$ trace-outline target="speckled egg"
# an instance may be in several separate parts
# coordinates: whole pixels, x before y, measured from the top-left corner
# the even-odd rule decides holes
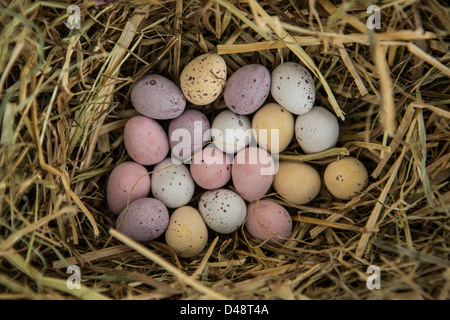
[[[147,170],[144,166],[133,161],[125,161],[116,166],[112,171],[108,179],[106,189],[106,198],[108,207],[113,213],[118,214],[126,207],[127,203],[130,203],[139,198],[147,197],[150,191],[151,185],[150,176]]]
[[[214,117],[211,126],[211,138],[215,147],[224,152],[232,154],[236,153],[249,145],[254,137],[251,128],[251,121],[249,117],[245,115],[240,115],[228,110],[224,110]]]
[[[222,92],[225,86],[227,78],[227,68],[225,60],[220,55],[212,53],[206,53],[195,58],[188,63],[183,70],[180,76],[180,86],[183,93],[187,100],[196,105],[206,105],[211,103],[218,99]]]
[[[306,113],[298,116],[295,123],[295,133],[296,139],[303,151],[309,154],[323,151],[332,148],[336,145],[339,135],[339,126],[337,118],[329,111],[322,107],[316,106]]]
[[[210,122],[202,112],[194,109],[187,109],[178,117],[170,121],[168,129],[168,133],[172,156],[177,158],[182,161],[187,159],[200,151],[205,144],[210,140]]]
[[[295,62],[285,62],[278,66],[272,71],[271,78],[271,93],[275,101],[292,113],[298,115],[306,113],[313,107],[315,100],[315,87],[313,79],[306,68]]]
[[[228,234],[236,230],[244,223],[246,216],[246,205],[244,200],[238,194],[231,190],[227,189],[216,189],[207,191],[201,195],[198,206],[199,211],[208,227],[219,233]]]
[[[182,163],[175,164],[171,158],[167,158],[154,166],[152,175],[151,176],[151,187],[152,193],[155,198],[160,200],[169,208],[177,208],[186,205],[192,199],[195,189],[195,185],[188,168]]]
[[[254,137],[259,146],[271,152],[278,153],[284,151],[289,145],[294,135],[294,116],[288,111],[280,105],[276,103],[268,103],[258,110],[254,115],[252,121],[252,126]]]
[[[357,194],[365,189],[368,183],[368,173],[363,163],[359,160],[353,157],[344,157],[328,164],[324,173],[324,183],[330,193],[336,198],[343,200],[347,200],[357,195]]]
[[[184,111],[186,104],[186,99],[178,86],[174,82],[163,76],[155,74],[150,74],[142,77],[132,87],[130,95],[131,102],[135,109],[141,114],[151,118],[160,120],[177,118]]]
[[[265,195],[270,188],[272,184],[275,172],[275,162],[269,153],[264,149],[256,147],[248,147],[238,152],[234,158],[232,166],[232,178],[233,184],[237,192],[247,201],[255,201]]]
[[[190,164],[190,171],[193,179],[201,188],[209,190],[223,187],[231,179],[231,168],[232,158],[215,147],[206,147],[199,153],[194,156]]]
[[[280,244],[285,242],[287,238],[289,238],[291,234],[293,226],[292,219],[288,211],[282,206],[270,200],[261,200],[249,204],[247,210],[247,219],[245,225],[248,232],[255,238],[270,244]]]
[[[228,78],[224,92],[224,100],[229,109],[237,114],[246,115],[253,113],[263,105],[270,92],[271,75],[268,69],[264,66],[260,64],[251,64],[240,68]]]
[[[169,222],[169,214],[167,209],[163,203],[157,199],[145,197],[147,198],[141,198],[134,201],[126,208],[121,212],[116,221],[116,227],[118,230],[134,240],[139,242],[148,241],[155,239],[162,235],[165,231]]]
[[[279,164],[278,170],[274,177],[273,186],[274,190],[282,197],[289,202],[296,205],[300,205],[305,204],[311,201],[319,194],[321,186],[321,179],[319,174],[314,167],[306,163],[282,160]]]
[[[171,214],[168,226],[165,234],[165,238],[167,245],[174,249],[178,256],[185,258],[189,258],[197,256],[206,246],[208,238],[208,229],[203,219],[198,210],[190,206],[185,206],[178,208]]]
[[[139,115],[129,119],[126,124],[124,130],[124,142],[125,148],[131,158],[135,161],[143,165],[153,165],[165,158],[169,151],[169,144],[166,132],[158,122],[145,116]]]

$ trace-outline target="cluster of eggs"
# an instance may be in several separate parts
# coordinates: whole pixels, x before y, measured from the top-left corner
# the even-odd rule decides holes
[[[334,147],[340,134],[337,118],[324,108],[316,106],[314,81],[308,71],[298,63],[285,62],[270,72],[264,65],[252,64],[240,68],[227,79],[227,65],[220,55],[208,53],[195,58],[186,65],[180,76],[180,87],[164,76],[150,73],[137,81],[131,89],[131,102],[139,114],[129,119],[124,127],[124,142],[126,150],[131,159],[115,166],[108,179],[106,195],[108,208],[117,215],[116,228],[136,241],[149,241],[164,235],[166,243],[181,257],[193,257],[205,249],[210,229],[218,233],[229,234],[244,225],[251,236],[269,243],[282,243],[292,233],[292,219],[286,208],[271,200],[261,199],[271,188],[287,201],[296,205],[306,204],[318,196],[321,186],[321,178],[317,170],[309,164],[289,161],[276,161],[277,155],[288,147],[294,137],[305,153],[315,153]],[[345,157],[330,164],[324,172],[324,184],[337,199],[348,199],[365,188],[368,178],[364,165],[355,158]],[[216,115],[211,123],[202,112],[194,108],[186,108],[187,101],[196,106],[207,105],[222,97],[227,107]],[[203,191],[196,206],[190,205],[197,187]],[[164,129],[159,120],[169,120],[168,129]],[[266,103],[270,94],[275,102]],[[226,188],[230,180],[234,188]]]

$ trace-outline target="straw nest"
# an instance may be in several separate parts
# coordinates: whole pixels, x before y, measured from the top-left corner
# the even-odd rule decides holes
[[[450,113],[447,108],[450,101],[449,9],[437,0],[416,1],[392,0],[380,2],[380,29],[370,30],[365,23],[373,14],[366,11],[369,2],[314,0],[291,1],[217,0],[213,1],[153,0],[121,1],[100,6],[90,1],[68,1],[80,7],[81,29],[69,29],[66,22],[73,16],[66,1],[0,0],[1,45],[0,62],[0,121],[1,125],[0,160],[0,297],[10,299],[344,299],[447,299],[450,287],[449,240]],[[340,118],[341,133],[337,148],[315,155],[304,155],[294,142],[280,157],[309,162],[322,171],[326,164],[340,156],[351,153],[365,163],[370,175],[370,183],[364,191],[349,201],[336,201],[324,189],[316,200],[306,206],[292,206],[273,193],[268,196],[289,208],[294,221],[292,237],[280,247],[254,241],[243,228],[230,235],[211,234],[207,247],[199,257],[181,260],[161,239],[141,244],[129,240],[113,229],[115,216],[105,207],[105,183],[109,173],[116,164],[127,159],[123,144],[123,128],[128,118],[135,114],[129,100],[130,86],[145,73],[159,73],[177,81],[182,69],[190,59],[204,52],[217,52],[226,59],[230,73],[249,63],[262,63],[271,70],[283,61],[297,61],[307,66],[315,76],[317,92],[316,105],[325,106]],[[70,289],[66,284],[68,265],[78,265],[81,273],[81,289]],[[380,289],[368,289],[371,273],[366,272],[371,264],[381,269]],[[220,101],[201,109],[211,117],[225,105]]]

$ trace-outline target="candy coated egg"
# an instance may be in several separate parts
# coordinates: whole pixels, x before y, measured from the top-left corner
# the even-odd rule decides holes
[[[313,107],[315,100],[315,87],[313,79],[306,68],[295,62],[286,62],[273,69],[271,76],[271,94],[275,101],[292,113],[297,115],[306,113]]]
[[[229,109],[237,114],[246,115],[253,113],[263,105],[270,92],[271,75],[267,68],[259,64],[251,64],[240,68],[228,78],[224,91],[224,100]]]
[[[271,152],[278,153],[284,151],[289,145],[294,135],[294,116],[288,111],[277,103],[268,103],[259,109],[254,115],[252,121],[252,126],[254,137],[259,146]]]
[[[253,138],[251,127],[251,121],[248,116],[236,114],[229,110],[224,110],[214,117],[211,127],[211,138],[215,147],[224,152],[232,154],[237,152],[249,145]]]
[[[171,214],[168,226],[164,236],[167,244],[174,249],[178,256],[185,258],[190,258],[198,255],[206,247],[208,236],[208,229],[203,219],[198,210],[190,206],[183,206],[178,208]]]
[[[315,168],[309,164],[291,161],[280,161],[278,170],[274,177],[273,186],[274,190],[282,197],[289,202],[296,205],[306,204],[312,200],[319,194],[321,185],[321,179],[319,174]]]
[[[161,120],[168,119],[172,119],[179,116],[184,111],[186,104],[186,100],[183,94],[177,85],[166,77],[155,74],[150,74],[144,76],[133,85],[130,95],[131,102],[135,109],[141,114],[151,118]]]
[[[363,163],[359,160],[353,157],[344,157],[328,164],[324,173],[324,183],[330,193],[335,197],[342,200],[347,200],[353,197],[365,189],[368,183],[368,173]]]
[[[107,182],[106,191],[106,198],[108,207],[113,213],[118,214],[126,207],[127,203],[130,203],[139,198],[147,197],[150,191],[151,185],[150,176],[144,166],[133,161],[125,161],[116,166],[111,172]]]
[[[282,206],[270,200],[259,200],[261,201],[249,203],[247,210],[247,219],[245,225],[246,229],[253,237],[262,241],[266,241],[270,244],[283,243],[291,234],[293,226],[292,219],[288,211]]]
[[[316,106],[306,113],[298,116],[295,123],[295,133],[296,139],[302,149],[306,153],[314,153],[323,151],[332,148],[336,145],[339,135],[339,126],[337,118],[330,112],[324,108]]]
[[[195,188],[194,181],[193,181],[188,168],[182,163],[174,163],[171,158],[167,158],[154,166],[152,175],[151,176],[151,187],[152,193],[155,198],[160,200],[169,208],[177,208],[188,204],[194,194]]]
[[[208,190],[201,196],[198,204],[199,210],[207,226],[218,233],[227,234],[236,230],[244,223],[246,216],[246,206],[245,202],[238,194],[231,190],[225,189]]]
[[[118,230],[134,240],[139,242],[148,241],[155,239],[164,233],[169,223],[169,214],[167,209],[163,203],[157,199],[145,197],[147,198],[141,198],[134,201],[126,208],[121,212],[116,221],[116,227]]]
[[[231,168],[232,158],[215,147],[206,147],[199,153],[194,156],[190,164],[190,170],[193,180],[201,187],[208,190],[221,188],[231,179]]]
[[[152,165],[159,162],[165,158],[169,151],[169,144],[167,134],[158,122],[150,118],[140,115],[129,118],[124,129],[124,145],[130,157],[135,161],[143,165]]]
[[[267,151],[261,148],[255,147],[249,147],[238,152],[234,158],[232,166],[232,181],[237,192],[247,201],[255,201],[266,194],[272,184],[275,171],[275,164],[273,159]]]
[[[214,102],[221,94],[226,83],[227,75],[227,67],[224,59],[220,55],[212,53],[206,53],[195,58],[188,63],[183,70],[180,76],[180,86],[183,93],[187,100],[196,105],[205,105]]]

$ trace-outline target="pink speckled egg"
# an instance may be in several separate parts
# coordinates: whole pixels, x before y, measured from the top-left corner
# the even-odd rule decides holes
[[[264,196],[271,186],[274,178],[275,170],[275,164],[273,159],[267,151],[261,148],[255,147],[248,147],[238,152],[233,160],[232,169],[232,179],[234,186],[239,194],[247,201],[255,201]]]
[[[288,211],[282,206],[270,200],[259,200],[261,201],[250,203],[247,207],[247,220],[245,225],[247,230],[253,237],[262,241],[267,241],[268,244],[283,243],[291,234],[293,226],[292,219]]]
[[[219,188],[225,185],[231,179],[231,168],[232,158],[215,147],[207,147],[193,157],[190,166],[190,171],[193,179],[202,188],[210,190]]]
[[[113,169],[107,181],[106,194],[107,204],[109,208],[113,213],[118,214],[125,208],[128,202],[128,197],[130,203],[137,199],[145,197],[149,194],[151,186],[150,176],[144,166],[133,161],[127,161],[119,164]]]
[[[116,222],[116,229],[136,241],[140,242],[153,240],[160,236],[166,231],[169,221],[169,215],[168,210],[164,204],[160,200],[146,197],[147,198],[141,198],[134,201],[126,208],[119,215]]]
[[[166,133],[160,124],[156,121],[150,118],[140,115],[129,118],[124,129],[124,141],[125,147],[128,153],[133,160],[143,165],[153,165],[163,160],[169,152],[169,141]]]

